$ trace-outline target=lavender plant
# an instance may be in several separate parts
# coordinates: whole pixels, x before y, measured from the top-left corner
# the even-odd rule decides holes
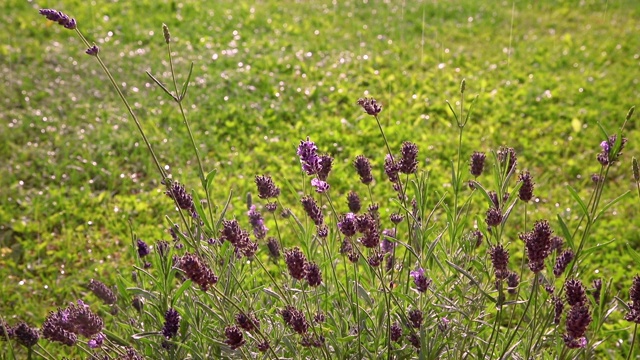
[[[139,120],[101,58],[98,47],[85,39],[74,19],[59,11],[44,9],[39,12],[48,19],[76,32],[87,48],[85,53],[96,59],[129,112],[156,165],[167,195],[174,203],[178,215],[168,215],[168,238],[150,245],[132,235],[135,258],[132,278],[119,277],[115,290],[95,279],[87,286],[102,303],[92,305],[100,310],[97,314],[82,300],[51,313],[39,330],[21,322],[13,327],[0,320],[0,339],[25,347],[29,355],[56,358],[40,339],[75,348],[93,358],[120,359],[167,358],[361,358],[482,359],[531,358],[543,353],[558,359],[595,356],[606,335],[602,327],[619,306],[626,307],[625,319],[635,324],[627,358],[631,358],[640,316],[640,277],[634,277],[629,303],[610,296],[611,283],[595,280],[592,298],[583,284],[583,264],[598,246],[591,241],[591,231],[609,208],[624,198],[625,193],[602,206],[602,191],[627,141],[623,136],[624,126],[634,113],[632,107],[617,134],[604,133],[600,152],[594,161],[599,167],[590,196],[585,202],[572,187],[568,188],[583,214],[572,232],[563,218],[529,220],[527,204],[535,198],[534,170],[521,170],[515,148],[503,147],[491,152],[492,164],[480,150],[470,155],[468,176],[463,169],[463,132],[472,112],[464,107],[466,81],[461,82],[459,111],[450,106],[458,131],[457,156],[451,161],[452,191],[433,201],[427,172],[422,171],[418,143],[389,141],[379,117],[384,107],[373,98],[358,99],[357,104],[376,121],[387,154],[382,160],[360,155],[353,159],[353,175],[361,181],[346,194],[335,194],[331,184],[333,158],[309,137],[300,141],[296,151],[304,181],[299,202],[288,204],[281,198],[280,181],[267,174],[256,174],[255,181],[259,202],[247,199],[247,213],[231,213],[229,203],[210,198],[214,171],[205,172],[183,104],[188,91],[193,65],[183,86],[177,85],[168,26],[162,25],[168,53],[172,90],[151,74],[150,78],[176,103],[198,162],[199,189],[190,191],[164,172]],[[375,179],[373,167],[380,166],[397,197],[388,199],[376,194],[374,185],[385,186],[385,179]],[[640,196],[640,175],[634,158],[633,172]],[[392,209],[388,218],[382,216],[380,208]],[[531,229],[514,237],[515,229]]]

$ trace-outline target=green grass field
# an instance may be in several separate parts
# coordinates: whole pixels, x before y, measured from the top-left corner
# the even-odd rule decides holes
[[[243,211],[247,192],[254,192],[253,176],[267,172],[282,182],[300,183],[295,148],[307,135],[335,158],[335,174],[331,184],[337,193],[344,193],[358,184],[350,162],[359,153],[373,158],[376,178],[383,178],[382,164],[386,151],[376,124],[355,104],[358,97],[373,96],[385,106],[381,116],[391,145],[397,149],[407,139],[420,145],[420,167],[430,172],[433,194],[450,191],[450,159],[457,154],[457,135],[446,100],[456,107],[461,79],[467,79],[467,95],[478,95],[463,146],[463,157],[507,145],[516,148],[520,168],[532,171],[538,199],[531,207],[535,218],[577,220],[580,210],[566,188],[572,185],[583,197],[591,186],[590,176],[600,168],[596,158],[602,138],[597,121],[613,134],[632,105],[640,106],[640,3],[633,1],[515,1],[511,2],[447,1],[258,1],[251,5],[240,1],[161,1],[107,2],[61,1],[45,4],[8,0],[0,36],[0,159],[0,315],[40,324],[48,312],[88,293],[84,286],[92,277],[108,282],[131,271],[131,231],[149,242],[169,238],[165,215],[174,213],[172,201],[165,196],[153,163],[134,126],[97,64],[84,54],[83,46],[73,33],[45,21],[37,12],[39,7],[54,7],[76,18],[85,35],[100,46],[100,53],[136,110],[161,161],[173,178],[194,187],[197,183],[197,165],[178,111],[146,74],[147,70],[168,84],[170,75],[161,25],[165,22],[171,30],[176,68],[183,82],[191,62],[195,63],[191,89],[186,100],[188,114],[207,170],[218,169],[213,196],[222,203],[232,190],[232,210]],[[593,234],[589,246],[616,240],[592,254],[581,277],[612,279],[615,293],[626,299],[631,277],[640,271],[626,251],[626,245],[640,249],[639,207],[631,172],[631,156],[640,156],[638,116],[626,125],[628,143],[603,197],[606,202],[629,190],[633,192],[611,208]],[[284,199],[295,199],[297,187],[284,187]],[[523,229],[511,229],[513,239]],[[616,333],[607,342],[614,347]]]

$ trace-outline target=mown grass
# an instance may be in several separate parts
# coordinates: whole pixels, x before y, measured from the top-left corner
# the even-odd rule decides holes
[[[472,0],[454,3],[408,2],[287,3],[267,1],[252,5],[223,1],[213,4],[190,1],[179,3],[146,1],[121,3],[66,1],[50,5],[73,15],[100,46],[104,60],[117,66],[115,73],[138,112],[161,159],[175,179],[195,185],[197,167],[178,114],[143,72],[148,70],[167,81],[169,76],[160,25],[166,22],[173,32],[176,66],[184,76],[191,61],[195,63],[193,88],[188,99],[188,111],[207,169],[218,169],[214,198],[223,199],[231,188],[234,208],[244,208],[246,192],[253,191],[253,175],[267,172],[279,179],[296,182],[300,174],[290,173],[297,161],[294,150],[299,140],[309,135],[336,158],[333,188],[342,193],[357,182],[349,162],[361,152],[372,158],[380,179],[385,149],[375,125],[354,103],[357,98],[371,94],[384,104],[383,120],[392,143],[410,139],[421,146],[421,167],[430,171],[432,186],[439,194],[449,190],[449,160],[456,154],[456,138],[446,100],[456,102],[459,80],[467,78],[467,93],[479,95],[462,153],[508,145],[516,148],[521,164],[532,172],[539,189],[533,211],[541,217],[576,219],[578,208],[565,189],[568,184],[586,193],[591,174],[599,168],[596,158],[600,136],[596,121],[613,131],[628,108],[640,99],[637,85],[640,41],[637,36],[640,6],[633,1],[568,3],[524,2],[481,4]],[[89,278],[113,279],[116,273],[130,272],[130,224],[142,239],[168,238],[163,215],[172,208],[136,131],[96,65],[85,58],[80,42],[63,28],[47,25],[30,3],[11,0],[6,7],[6,31],[0,32],[0,58],[6,86],[0,87],[1,110],[0,155],[4,159],[0,190],[0,260],[1,294],[0,313],[39,324],[49,310],[78,298]],[[626,289],[637,268],[625,250],[626,241],[638,249],[637,204],[629,197],[614,207],[592,237],[592,245],[617,240],[592,255],[585,281],[591,276],[612,279],[616,290]],[[610,199],[632,188],[628,155],[615,171],[604,198]],[[637,121],[628,124],[626,154],[637,154]],[[296,196],[294,187],[283,195],[291,200]]]

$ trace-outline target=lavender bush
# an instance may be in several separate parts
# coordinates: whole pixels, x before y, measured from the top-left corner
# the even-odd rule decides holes
[[[515,149],[507,147],[466,155],[461,153],[465,129],[472,111],[464,107],[466,82],[461,82],[459,110],[450,105],[459,141],[457,155],[451,163],[451,190],[428,208],[431,191],[428,174],[421,170],[418,144],[387,139],[379,117],[384,107],[373,98],[353,99],[377,125],[388,152],[384,159],[370,159],[364,153],[352,160],[353,189],[347,194],[334,194],[331,184],[333,158],[309,137],[300,141],[296,151],[304,178],[299,203],[287,203],[280,197],[282,181],[264,173],[254,176],[259,201],[247,198],[247,212],[230,213],[231,205],[210,197],[215,172],[205,172],[183,105],[192,71],[181,87],[177,84],[173,66],[169,28],[162,26],[172,73],[171,87],[148,75],[177,105],[198,161],[200,188],[190,190],[164,172],[142,125],[101,58],[98,47],[83,36],[75,20],[61,12],[45,8],[39,12],[48,19],[76,32],[86,46],[86,53],[98,61],[136,124],[177,212],[170,216],[166,239],[150,244],[133,236],[132,243],[136,256],[132,279],[120,277],[115,289],[95,279],[87,286],[101,303],[92,306],[101,310],[96,314],[83,299],[52,312],[39,329],[24,323],[12,325],[0,321],[0,339],[27,348],[28,354],[53,359],[57,357],[40,345],[41,338],[62,346],[74,346],[92,359],[195,358],[314,358],[528,359],[541,356],[562,359],[595,357],[606,335],[605,324],[614,311],[624,311],[624,319],[634,325],[627,358],[631,358],[640,316],[640,276],[635,277],[628,296],[613,297],[611,281],[599,279],[586,286],[581,279],[584,260],[596,249],[589,235],[605,212],[625,194],[603,205],[602,190],[627,141],[622,132],[633,113],[632,107],[617,134],[604,131],[599,154],[589,166],[598,167],[588,199],[583,199],[569,186],[569,190],[582,211],[578,227],[571,231],[561,218],[529,220],[527,204],[536,196],[535,172],[519,163]],[[391,199],[377,195],[375,185],[391,187],[397,196]],[[633,173],[640,197],[640,178],[637,161],[633,159]],[[376,166],[385,173],[385,178],[374,177]],[[516,237],[510,237],[513,228],[526,229]],[[386,217],[380,209],[392,209]],[[468,173],[463,164],[469,159]]]

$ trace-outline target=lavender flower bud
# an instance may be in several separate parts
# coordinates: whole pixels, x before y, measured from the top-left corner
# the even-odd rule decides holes
[[[264,220],[260,212],[256,210],[255,204],[251,206],[247,214],[249,218],[249,221],[253,228],[253,232],[256,239],[260,240],[265,238],[268,228],[264,224]]]
[[[305,256],[297,246],[292,249],[286,250],[284,253],[285,262],[287,266],[289,274],[295,279],[300,280],[304,278],[306,274],[305,268],[306,258]]]
[[[150,252],[150,249],[148,245],[142,240],[141,239],[137,239],[136,243],[137,247],[137,251],[140,258],[147,256]]]
[[[37,329],[30,327],[24,322],[20,322],[18,325],[13,328],[13,336],[20,345],[30,348],[38,342],[39,338],[39,334]]]
[[[257,347],[259,351],[264,353],[265,352],[269,350],[270,346],[269,342],[268,341],[264,341],[257,344]]]
[[[101,347],[106,337],[103,333],[98,333],[98,334],[88,341],[88,346],[92,349],[96,349]]]
[[[423,268],[418,268],[417,270],[413,271],[410,272],[410,275],[413,279],[415,287],[416,285],[416,290],[421,293],[422,293],[426,292],[429,286],[431,285],[432,281],[425,276],[425,272]]]
[[[507,283],[508,287],[507,290],[509,294],[516,294],[516,290],[519,284],[519,280],[520,280],[518,275],[516,272],[510,271],[508,274],[507,279]]]
[[[387,154],[385,158],[384,169],[389,179],[392,183],[398,183],[400,180],[398,176],[398,174],[400,170],[398,163],[396,163],[391,155]]]
[[[116,304],[117,298],[113,291],[109,288],[103,283],[97,280],[91,279],[88,288],[100,299],[106,304]]]
[[[191,195],[187,193],[184,186],[177,182],[172,182],[165,194],[171,198],[175,201],[179,208],[191,211],[195,209],[194,203]]]
[[[583,305],[587,303],[586,292],[585,288],[579,279],[572,279],[565,282],[566,295],[566,299],[568,304],[573,307],[575,306],[579,306]]]
[[[601,303],[600,302],[601,293],[602,285],[602,280],[600,279],[596,279],[593,281],[594,291],[593,296],[596,303],[597,304]]]
[[[417,158],[418,152],[418,148],[416,144],[407,141],[402,143],[401,150],[401,157],[398,165],[399,167],[399,171],[405,174],[414,174],[417,170],[418,162]]]
[[[76,29],[76,20],[59,11],[52,9],[39,9],[39,13],[44,16],[49,20],[56,22],[60,25],[64,26],[66,28],[71,30]]]
[[[247,342],[243,337],[243,333],[237,326],[233,325],[225,327],[225,335],[227,339],[224,341],[233,351],[245,344]]]
[[[255,181],[257,188],[258,192],[258,196],[262,199],[275,198],[280,195],[280,190],[274,183],[271,177],[266,175],[261,176],[256,176]]]
[[[329,155],[324,154],[319,156],[320,167],[321,167],[317,174],[318,178],[323,181],[326,181],[332,168],[333,159],[334,158]]]
[[[308,136],[306,141],[301,141],[297,151],[303,171],[308,175],[314,175],[321,171],[322,165],[321,167],[320,159],[317,154],[317,147],[314,142],[310,141]]]
[[[552,296],[552,300],[554,304],[554,313],[555,311],[554,320],[554,324],[559,324],[561,320],[561,316],[564,308],[564,303],[561,298],[557,296]]]
[[[419,329],[422,324],[423,320],[423,312],[418,309],[411,309],[410,311],[409,309],[407,316],[409,321],[409,325],[413,328]]]
[[[522,184],[519,190],[519,196],[520,200],[526,202],[530,201],[533,197],[533,193],[534,185],[532,178],[529,172],[525,171],[519,175],[519,180]]]
[[[399,342],[401,338],[402,334],[402,329],[400,325],[396,322],[397,323],[392,324],[390,330],[390,335],[391,341],[395,342]]]
[[[267,242],[267,246],[269,251],[270,256],[274,258],[278,258],[280,255],[280,248],[279,244],[275,238],[274,237],[270,237]]]
[[[548,221],[544,220],[535,222],[532,232],[520,235],[520,237],[525,243],[526,253],[529,263],[528,265],[531,271],[538,274],[544,267],[544,261],[550,252],[551,244],[551,236],[553,232],[550,227]]]
[[[497,153],[499,163],[506,164],[508,173],[512,171],[515,167],[517,163],[517,157],[514,149],[509,147],[500,147]]]
[[[314,187],[316,192],[321,194],[324,193],[329,190],[330,186],[328,183],[317,178],[313,178],[311,181],[311,185]]]
[[[470,173],[475,177],[477,177],[481,175],[483,171],[486,157],[485,153],[476,151],[472,154],[471,158],[470,169]]]
[[[565,249],[567,250],[563,251],[557,259],[554,268],[554,274],[556,277],[560,277],[574,257],[574,252],[570,249]]]
[[[354,191],[350,191],[347,195],[347,199],[348,205],[349,208],[352,213],[358,213],[361,209],[361,204],[359,196]]]
[[[373,116],[377,116],[382,110],[382,106],[377,103],[375,99],[371,98],[365,98],[358,99],[357,104],[359,105],[364,109],[367,114]]]
[[[373,251],[371,255],[367,258],[367,263],[372,267],[379,267],[382,262],[384,258],[384,254],[377,251]]]
[[[315,287],[319,286],[322,282],[322,274],[319,266],[315,263],[308,262],[304,264],[304,272],[308,283],[310,287]]]
[[[99,52],[99,48],[98,46],[94,44],[85,51],[86,54],[90,56],[97,56]]]
[[[420,338],[417,333],[413,333],[408,336],[408,341],[419,351],[420,347],[421,349],[421,343]]]
[[[582,338],[583,338],[587,328],[591,322],[592,318],[586,305],[579,305],[577,306],[572,306],[567,315],[566,326],[567,334],[563,337],[567,346],[571,348],[578,348],[586,346],[586,339],[583,346]],[[580,340],[577,343],[576,340]]]
[[[13,330],[4,320],[0,319],[0,341],[9,341],[10,338],[13,338]]]
[[[348,237],[350,237],[356,234],[356,216],[352,213],[348,213],[341,216],[338,222],[338,227],[341,233]]]
[[[471,234],[471,241],[473,245],[477,248],[482,244],[484,236],[482,232],[479,230],[474,230]]]
[[[253,313],[248,315],[243,313],[239,313],[235,315],[235,321],[238,326],[243,329],[247,331],[252,331],[260,328],[260,323]]]
[[[176,265],[180,269],[185,273],[185,276],[199,286],[202,291],[208,291],[209,287],[214,285],[218,282],[218,277],[213,272],[208,265],[204,262],[195,254],[187,253],[181,257]]]
[[[312,197],[308,196],[304,196],[301,200],[304,209],[307,214],[312,220],[316,226],[322,225],[324,220],[322,212],[316,202]]]
[[[177,335],[180,325],[181,317],[178,312],[174,309],[170,307],[165,314],[165,321],[164,325],[162,329],[162,333],[166,339],[170,339]]]
[[[54,342],[59,342],[68,346],[73,346],[77,340],[77,335],[73,333],[74,327],[69,321],[70,314],[68,309],[59,309],[55,312],[50,312],[42,326],[42,334],[44,338]]]
[[[508,278],[509,272],[508,267],[509,255],[508,251],[501,245],[497,245],[493,247],[489,251],[493,266],[495,271],[496,279],[500,280]]]
[[[632,285],[629,292],[631,301],[629,304],[630,309],[629,313],[625,315],[624,319],[635,323],[640,325],[640,276],[636,275],[633,280]]]
[[[493,207],[491,207],[487,212],[485,221],[488,226],[490,226],[494,227],[499,225],[502,221],[502,216],[501,211]]]
[[[366,185],[370,184],[373,180],[371,165],[370,160],[363,155],[358,155],[354,160],[353,164],[359,177],[361,182]]]

